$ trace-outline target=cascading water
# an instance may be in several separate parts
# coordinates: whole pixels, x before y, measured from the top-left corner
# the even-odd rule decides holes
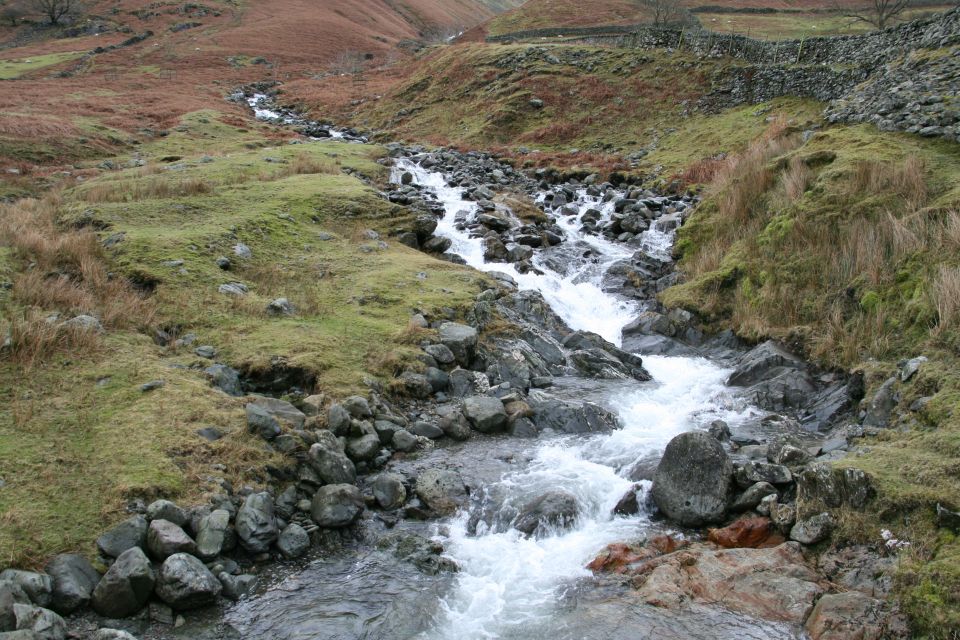
[[[579,510],[574,526],[529,538],[515,529],[479,524],[471,535],[469,514],[463,513],[442,528],[445,547],[461,568],[430,629],[419,637],[426,640],[500,638],[591,637],[595,630],[577,631],[579,625],[564,615],[564,595],[578,580],[591,575],[584,565],[609,542],[640,538],[649,527],[648,515],[615,516],[611,513],[619,498],[635,484],[625,477],[635,462],[658,453],[673,436],[721,418],[735,427],[755,413],[750,407],[742,406],[723,384],[729,372],[701,358],[645,357],[644,364],[654,379],[649,383],[613,383],[590,398],[618,413],[624,427],[609,434],[552,438],[534,449],[530,463],[485,488],[483,499],[502,512],[513,513],[527,501],[549,490],[562,490],[576,497]],[[472,237],[464,224],[478,213],[477,203],[464,198],[464,189],[448,185],[445,176],[402,158],[394,169],[395,182],[408,171],[417,185],[432,190],[446,211],[435,232],[453,241],[449,251],[460,255],[469,265],[481,270],[507,272],[521,288],[538,290],[570,328],[592,331],[619,345],[622,327],[636,317],[637,308],[634,302],[603,291],[602,276],[613,263],[631,256],[636,249],[582,232],[578,226],[580,213],[556,218],[566,238],[559,247],[539,251],[532,262],[541,273],[519,273],[511,264],[485,263],[481,238]],[[641,250],[660,258],[668,258],[677,220],[666,215],[641,236]],[[790,630],[756,621],[750,634],[722,616],[709,620],[717,631],[732,623],[732,637],[795,637]],[[614,205],[580,190],[574,203],[579,213],[593,207],[608,221]],[[643,637],[701,637],[689,631],[688,635]],[[550,266],[561,264],[563,273]]]

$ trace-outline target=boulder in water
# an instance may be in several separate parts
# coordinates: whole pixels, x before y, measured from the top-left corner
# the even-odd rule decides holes
[[[525,504],[513,524],[514,528],[529,536],[533,535],[540,530],[547,527],[562,528],[573,523],[577,516],[579,508],[576,497],[568,492],[560,490],[552,490],[537,497]]]
[[[678,435],[669,442],[655,474],[651,491],[652,500],[668,519],[684,526],[697,527],[721,521],[726,514],[731,491],[732,463],[719,442],[704,432],[694,431]]]

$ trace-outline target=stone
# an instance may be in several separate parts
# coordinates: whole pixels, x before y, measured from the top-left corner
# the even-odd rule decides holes
[[[341,449],[336,437],[329,432],[318,432],[318,436],[326,433],[330,437],[324,437],[319,441],[311,446],[308,453],[309,464],[323,482],[328,484],[353,483],[356,479],[356,468],[354,464]]]
[[[281,428],[279,422],[263,407],[252,403],[246,405],[246,417],[249,432],[259,436],[265,440],[272,440],[281,434]]]
[[[759,505],[762,499],[770,495],[778,495],[777,489],[770,483],[761,481],[753,484],[734,500],[731,506],[731,510],[735,512],[741,512],[753,509]]]
[[[346,447],[346,453],[349,458],[354,461],[369,461],[374,459],[380,451],[381,443],[378,435],[372,434],[368,434],[357,438],[353,438],[348,441]]]
[[[893,410],[899,402],[899,395],[896,391],[895,387],[897,383],[897,377],[891,377],[883,383],[870,402],[867,411],[863,424],[867,426],[882,428],[889,426],[890,421]]]
[[[137,638],[124,630],[100,628],[93,637],[93,640],[137,640]]]
[[[188,513],[174,503],[168,500],[156,500],[147,507],[146,515],[148,520],[165,520],[173,523],[181,527],[185,526],[189,521]]]
[[[419,444],[417,437],[405,429],[400,428],[393,433],[391,440],[391,445],[396,451],[405,452],[413,451]]]
[[[64,328],[94,333],[101,334],[105,331],[103,326],[99,320],[93,316],[84,314],[76,316],[62,323],[60,326]]]
[[[901,382],[907,382],[918,372],[922,364],[928,361],[928,358],[924,356],[920,356],[906,361],[901,367],[900,378]]]
[[[295,309],[291,302],[286,298],[281,297],[273,300],[267,304],[266,311],[268,315],[277,317],[282,316],[289,316],[295,314]]]
[[[157,576],[156,595],[176,611],[190,610],[214,604],[222,589],[221,583],[198,558],[185,553],[180,553],[169,556],[163,563]]]
[[[294,430],[299,430],[303,429],[306,421],[306,415],[292,404],[289,402],[275,398],[267,397],[260,397],[251,403],[265,411],[281,425]]]
[[[312,498],[311,505],[311,516],[315,523],[321,527],[338,528],[347,526],[356,521],[364,509],[365,502],[359,489],[351,484],[333,484],[321,487]]]
[[[444,344],[434,344],[424,347],[424,351],[433,358],[435,361],[441,365],[451,365],[456,362],[456,358],[454,354],[448,346]]]
[[[469,439],[472,433],[469,422],[461,412],[455,412],[441,418],[439,425],[445,435],[455,440],[463,441]]]
[[[386,510],[391,510],[396,509],[402,506],[406,500],[407,493],[403,482],[403,478],[397,474],[384,472],[377,475],[373,480],[371,486],[374,498],[379,507]]]
[[[274,512],[273,500],[269,494],[265,492],[251,494],[247,496],[242,506],[237,513],[235,527],[240,544],[248,551],[255,554],[267,552],[278,535],[278,528]]]
[[[149,525],[147,537],[147,548],[151,556],[161,562],[171,555],[178,553],[187,553],[192,554],[196,552],[196,543],[180,526],[165,520],[153,520]]]
[[[760,382],[774,378],[785,370],[790,369],[805,369],[806,365],[802,360],[785,349],[774,341],[767,341],[750,350],[738,359],[737,366],[733,373],[728,377],[727,386],[749,387]]]
[[[841,593],[823,595],[814,607],[804,626],[811,640],[879,640],[885,637],[886,623],[887,616],[884,612],[883,602],[856,591],[850,591]]]
[[[417,421],[408,429],[415,435],[425,437],[431,439],[436,439],[441,437],[444,435],[444,431],[438,426],[432,423],[424,421]]]
[[[230,517],[229,511],[222,509],[216,509],[201,518],[197,528],[196,547],[196,554],[202,559],[208,561],[213,560],[223,552],[228,532]]]
[[[459,364],[464,367],[469,367],[473,359],[478,339],[477,329],[469,326],[451,322],[443,322],[439,328],[439,338],[441,343],[450,349]]]
[[[513,523],[513,527],[527,536],[531,536],[538,532],[548,532],[552,529],[561,529],[573,524],[578,514],[579,508],[576,497],[568,492],[559,490],[551,490],[526,503],[521,509]]]
[[[360,396],[350,396],[344,400],[342,404],[351,417],[358,419],[363,419],[373,417],[373,414],[367,400]]]
[[[724,420],[713,420],[708,427],[708,433],[713,437],[719,441],[724,442],[730,440],[731,432],[729,426]]]
[[[211,359],[215,358],[217,353],[216,348],[211,345],[202,345],[195,348],[194,353],[199,357],[206,359]]]
[[[61,554],[52,558],[46,565],[45,569],[52,582],[52,590],[49,608],[62,615],[67,615],[87,605],[91,599],[93,591],[100,579],[100,575],[87,559],[75,554]]]
[[[23,604],[15,604],[13,609],[16,620],[16,631],[32,631],[36,640],[65,640],[67,631],[66,623],[57,613],[41,607]]]
[[[708,534],[708,540],[724,548],[755,548],[770,544],[772,537],[777,544],[784,542],[783,538],[774,532],[770,519],[763,517],[753,517],[749,518],[743,518],[723,528],[709,529]]]
[[[96,544],[101,554],[108,557],[117,558],[126,551],[132,548],[145,546],[148,526],[147,519],[140,515],[136,515],[121,523],[98,538]]]
[[[322,414],[326,398],[325,394],[314,394],[304,398],[301,402],[301,410],[304,415],[308,417],[318,416]]]
[[[239,372],[232,368],[222,364],[214,364],[204,370],[205,374],[211,382],[212,386],[216,387],[228,395],[238,397],[243,395],[242,385],[239,376]]]
[[[533,416],[532,420],[538,431],[549,429],[563,433],[581,433],[604,432],[619,428],[619,422],[616,415],[593,403],[587,402],[577,405],[531,392],[529,402],[533,411]]]
[[[0,581],[10,582],[18,586],[29,598],[32,603],[43,608],[49,607],[52,601],[53,581],[49,575],[28,571],[13,569],[6,569],[0,573]]]
[[[415,491],[418,497],[432,510],[440,515],[450,515],[460,507],[465,506],[468,496],[466,488],[460,474],[453,470],[432,468],[421,473],[415,483]]]
[[[828,513],[821,513],[799,521],[791,528],[789,535],[790,539],[806,545],[812,545],[827,539],[832,531],[834,526],[834,521],[832,516]]]
[[[0,580],[0,631],[10,629],[14,629],[16,625],[16,620],[13,608],[15,604],[31,604],[30,598],[27,594],[17,583],[7,580]]]
[[[491,433],[501,429],[506,425],[507,415],[503,404],[499,399],[486,396],[473,396],[463,399],[463,413],[473,428],[483,433]]]
[[[218,577],[222,587],[222,595],[229,600],[236,601],[253,589],[257,582],[257,576],[249,574],[243,574],[235,576],[225,572],[221,572]]]
[[[304,528],[295,523],[291,523],[281,533],[277,541],[277,548],[285,558],[290,559],[298,558],[305,554],[310,547],[310,537]]]
[[[249,290],[245,284],[237,282],[222,283],[218,288],[218,292],[225,295],[241,297],[246,295]]]
[[[233,246],[233,251],[236,256],[242,259],[252,259],[252,251],[249,246],[241,242]]]
[[[742,488],[747,488],[758,482],[767,482],[771,484],[787,484],[793,481],[792,473],[786,466],[756,461],[747,462],[734,464],[734,477],[738,485]]]
[[[450,375],[440,369],[431,366],[427,368],[424,374],[434,393],[444,391],[450,387]]]
[[[91,604],[94,610],[101,615],[111,618],[123,618],[134,614],[145,606],[154,589],[156,577],[153,567],[143,550],[138,547],[133,547],[122,553],[99,581],[92,595]]]
[[[726,513],[731,489],[732,466],[728,456],[718,441],[704,432],[687,432],[674,437],[668,444],[655,474],[651,491],[653,501],[666,517],[681,525],[695,527],[720,521]],[[690,473],[690,469],[696,469],[697,473]]]
[[[434,391],[433,386],[426,375],[417,373],[410,371],[405,371],[399,376],[398,380],[403,386],[404,393],[409,397],[424,400],[428,399]]]

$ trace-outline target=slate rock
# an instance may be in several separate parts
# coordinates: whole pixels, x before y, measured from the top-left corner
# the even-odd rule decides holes
[[[278,530],[272,497],[265,492],[248,495],[238,512],[235,525],[240,544],[248,551],[255,554],[267,552],[278,536]]]
[[[197,557],[184,553],[177,553],[167,558],[160,569],[156,585],[156,593],[158,597],[177,611],[194,609],[213,604],[223,588],[217,579]]]
[[[75,554],[62,554],[54,557],[47,563],[45,569],[52,581],[52,596],[50,608],[62,615],[67,615],[87,605],[101,576],[87,559]]]
[[[133,547],[122,553],[104,575],[95,588],[91,601],[93,609],[99,614],[109,618],[123,618],[134,614],[145,606],[154,589],[156,577],[153,567],[143,550],[138,547]]]
[[[141,515],[136,515],[126,520],[99,537],[96,542],[98,549],[104,556],[117,558],[126,551],[132,548],[145,546],[148,526],[147,520]]]
[[[311,516],[315,523],[322,527],[335,528],[345,527],[355,522],[364,509],[365,502],[359,489],[351,484],[333,484],[321,487],[314,496],[311,502]]]

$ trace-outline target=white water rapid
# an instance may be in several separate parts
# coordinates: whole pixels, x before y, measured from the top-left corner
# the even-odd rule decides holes
[[[729,372],[702,358],[644,357],[644,365],[654,378],[650,383],[611,383],[603,394],[592,393],[591,398],[619,414],[624,427],[611,433],[545,439],[533,452],[533,461],[487,488],[485,495],[503,505],[519,506],[548,490],[562,489],[576,496],[581,511],[574,526],[545,536],[526,538],[514,529],[497,532],[480,525],[475,536],[468,533],[468,514],[462,514],[441,529],[445,548],[461,567],[451,591],[444,598],[430,631],[420,637],[425,640],[580,638],[588,635],[564,635],[561,604],[578,579],[591,575],[584,566],[610,542],[640,539],[649,523],[647,514],[626,517],[610,515],[617,501],[635,483],[624,477],[635,462],[656,455],[674,435],[722,419],[736,427],[754,413],[737,402],[723,383]],[[463,257],[469,265],[481,270],[507,272],[522,289],[537,289],[570,327],[594,332],[619,345],[622,327],[637,316],[636,303],[602,291],[601,279],[612,263],[630,257],[637,249],[580,232],[579,213],[556,219],[566,236],[561,260],[549,260],[552,249],[538,250],[533,263],[544,275],[518,273],[512,264],[484,263],[481,238],[471,238],[463,223],[477,214],[477,203],[464,199],[464,189],[449,186],[442,174],[422,168],[409,160],[399,160],[393,173],[396,182],[404,171],[412,174],[414,183],[432,189],[446,210],[435,233],[452,239],[450,251]],[[668,257],[674,231],[655,224],[642,237],[644,251],[662,257]],[[614,205],[580,191],[575,204],[581,213],[591,207],[608,220]],[[559,262],[564,273],[553,270]]]

